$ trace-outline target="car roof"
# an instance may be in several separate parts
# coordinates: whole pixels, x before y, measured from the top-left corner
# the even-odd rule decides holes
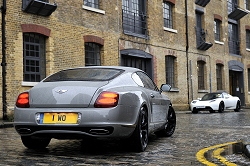
[[[67,70],[71,69],[84,68],[92,68],[99,69],[97,68],[103,69],[101,68],[114,69],[121,69],[127,71],[125,72],[130,72],[141,71],[143,71],[137,68],[132,67],[120,66],[87,66],[86,67],[82,67],[68,68],[63,70]]]

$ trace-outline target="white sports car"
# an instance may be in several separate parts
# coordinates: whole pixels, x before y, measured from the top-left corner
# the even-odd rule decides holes
[[[192,113],[198,113],[198,112],[203,110],[207,110],[211,113],[213,113],[216,111],[218,111],[220,113],[224,112],[225,109],[234,109],[235,112],[239,112],[241,108],[241,104],[240,99],[236,96],[232,96],[229,94],[225,92],[212,92],[214,93],[209,93],[205,94],[202,98],[197,100],[193,100],[190,104],[190,106]]]

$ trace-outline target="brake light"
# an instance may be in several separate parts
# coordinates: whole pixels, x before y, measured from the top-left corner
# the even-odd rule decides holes
[[[29,104],[29,93],[28,92],[24,92],[20,94],[19,95],[16,102],[16,106],[18,107],[25,108],[29,108],[30,107]]]
[[[94,107],[99,108],[104,108],[113,107],[117,106],[119,97],[119,94],[118,94],[114,92],[109,92],[105,91],[107,92],[102,92],[98,97],[94,105]]]

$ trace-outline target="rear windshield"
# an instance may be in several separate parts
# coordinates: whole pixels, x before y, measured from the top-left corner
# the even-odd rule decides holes
[[[216,99],[217,98],[221,98],[221,93],[209,93],[205,95],[204,95],[201,100],[203,101],[208,100]]]
[[[78,68],[76,69],[70,69],[61,71],[54,74],[45,79],[44,82],[48,82],[65,81],[107,81],[116,77],[122,73],[123,71],[124,70],[116,69],[98,68]]]

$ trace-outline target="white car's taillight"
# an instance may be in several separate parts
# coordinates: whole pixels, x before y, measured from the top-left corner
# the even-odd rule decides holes
[[[113,107],[117,106],[119,98],[119,94],[118,93],[105,91],[106,92],[103,92],[100,94],[95,102],[94,107],[99,108],[104,108]]]
[[[29,93],[28,92],[24,92],[20,94],[19,95],[16,102],[16,106],[22,108],[29,108],[30,107],[29,102]]]

